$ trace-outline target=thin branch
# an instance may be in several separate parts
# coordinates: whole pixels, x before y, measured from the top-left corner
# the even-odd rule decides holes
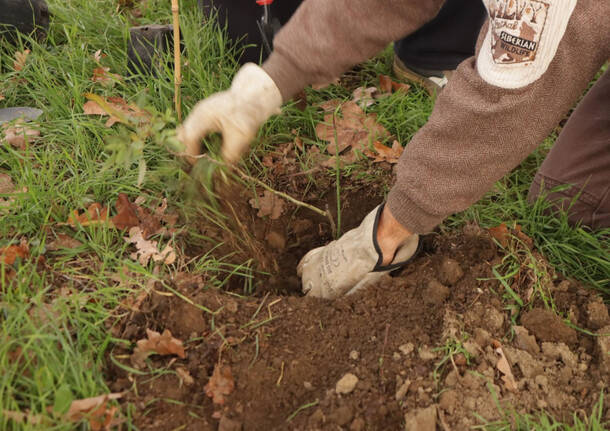
[[[181,73],[181,64],[180,41],[179,14],[179,4],[178,0],[171,0],[171,8],[173,17],[174,61],[175,72],[174,75],[174,85],[175,91],[174,98],[175,108],[177,113],[178,121],[182,122],[181,103],[181,84],[182,80]]]

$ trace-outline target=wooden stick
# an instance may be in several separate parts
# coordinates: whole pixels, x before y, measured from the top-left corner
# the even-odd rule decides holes
[[[174,56],[174,68],[175,66],[174,82],[175,92],[174,96],[175,108],[177,113],[178,121],[182,122],[181,105],[181,64],[180,41],[179,14],[179,0],[171,0],[171,7],[173,18]]]

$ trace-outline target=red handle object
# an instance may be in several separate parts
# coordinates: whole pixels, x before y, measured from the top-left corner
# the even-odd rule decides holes
[[[262,6],[263,5],[268,5],[272,4],[274,0],[256,0],[256,2],[257,4]]]

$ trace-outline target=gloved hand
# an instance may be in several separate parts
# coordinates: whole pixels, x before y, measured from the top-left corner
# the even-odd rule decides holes
[[[298,276],[302,278],[303,292],[310,296],[332,299],[345,294],[351,294],[364,287],[375,283],[386,274],[407,264],[419,250],[419,237],[416,233],[408,237],[405,243],[398,248],[390,265],[382,266],[383,257],[377,242],[377,229],[384,205],[380,205],[365,217],[360,226],[347,232],[340,238],[323,247],[316,248],[307,253],[299,263],[297,269]]]
[[[185,151],[188,156],[196,156],[200,154],[200,140],[210,133],[219,132],[223,135],[222,156],[226,161],[232,163],[238,161],[256,135],[259,128],[271,115],[280,113],[282,98],[281,94],[274,82],[263,69],[252,63],[248,63],[241,68],[235,76],[229,89],[225,91],[214,94],[198,103],[181,126],[177,129],[177,137],[186,146]],[[192,157],[187,157],[190,163],[195,163],[196,159]]]

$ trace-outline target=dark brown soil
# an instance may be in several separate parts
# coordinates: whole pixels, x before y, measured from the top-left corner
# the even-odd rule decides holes
[[[107,373],[112,391],[128,391],[122,402],[133,404],[132,414],[139,429],[152,430],[400,430],[407,424],[417,430],[465,429],[484,420],[501,418],[494,396],[502,407],[524,413],[544,410],[558,419],[570,421],[574,412],[589,412],[604,390],[606,420],[610,420],[610,395],[606,386],[610,380],[609,337],[587,335],[610,332],[607,308],[598,298],[574,283],[557,278],[548,288],[554,297],[558,312],[588,332],[572,330],[534,303],[513,318],[516,326],[511,331],[511,316],[500,299],[501,287],[492,277],[490,268],[500,260],[500,253],[485,232],[471,227],[462,234],[427,238],[424,253],[398,276],[385,278],[378,286],[335,301],[328,301],[269,293],[256,297],[244,297],[207,288],[202,275],[179,273],[170,281],[180,296],[162,291],[159,285],[137,311],[130,313],[114,328],[117,336],[134,342],[145,337],[145,329],[170,330],[174,336],[185,341],[186,359],[167,356],[149,357],[150,368],[135,374],[114,364],[118,362],[130,367],[131,346],[115,347]],[[217,363],[230,366],[235,385],[224,405],[215,405],[204,390]],[[292,268],[278,279],[291,280],[297,260],[316,240],[312,238],[294,247],[280,268]],[[517,388],[510,390],[497,366],[500,357],[496,350],[499,346],[508,360]],[[289,222],[269,222],[269,229],[283,228],[289,244],[300,236]],[[341,378],[350,373],[358,379],[350,384]],[[459,344],[466,353],[446,349]],[[314,223],[305,233],[318,234]],[[214,313],[208,313],[188,302],[205,307]],[[296,285],[285,289],[294,294]],[[184,379],[185,371],[194,379]]]

